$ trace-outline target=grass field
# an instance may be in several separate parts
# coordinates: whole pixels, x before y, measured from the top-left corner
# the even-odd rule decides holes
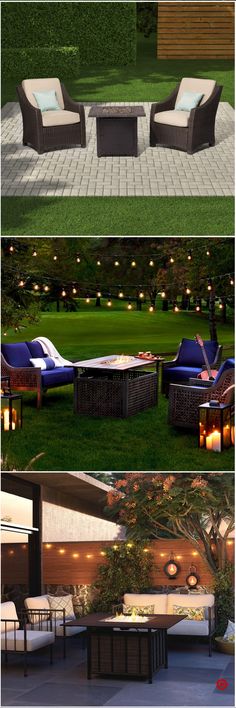
[[[16,465],[16,469],[23,469],[32,457],[42,451],[46,454],[35,463],[34,470],[74,471],[165,470],[233,470],[234,455],[231,449],[221,455],[198,450],[196,433],[172,429],[167,423],[168,401],[160,394],[158,406],[125,420],[73,415],[73,393],[72,386],[47,392],[41,412],[36,410],[36,397],[33,393],[23,394],[23,429],[12,434],[4,433],[2,441],[2,453],[8,457],[8,465]],[[96,310],[90,305],[87,311],[83,310],[77,313],[43,313],[40,324],[28,327],[25,332],[9,336],[6,341],[20,341],[38,336],[48,336],[64,356],[74,360],[116,353],[135,353],[140,350],[151,350],[157,352],[175,352],[182,336],[193,337],[199,330],[204,338],[209,338],[207,316],[197,316],[195,312],[174,314],[159,311],[153,314],[139,312]],[[223,325],[219,323],[218,330],[219,341],[225,345],[224,358],[233,354],[233,329],[231,324]]]
[[[2,235],[114,235],[118,234],[127,235],[234,235],[234,197],[131,197],[82,197],[78,198],[68,197],[51,198],[47,197],[7,197],[2,199]],[[148,39],[139,35],[137,46],[137,61],[135,65],[120,67],[82,67],[80,76],[76,79],[61,78],[65,83],[70,94],[77,101],[153,101],[160,100],[167,96],[182,76],[211,77],[224,86],[221,100],[230,102],[233,106],[234,96],[234,67],[232,61],[220,60],[156,60],[156,38],[154,34]],[[3,82],[2,93],[2,104],[16,100],[16,78]]]

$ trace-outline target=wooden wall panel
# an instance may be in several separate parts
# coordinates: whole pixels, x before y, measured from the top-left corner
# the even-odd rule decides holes
[[[2,584],[7,584],[11,585],[24,584],[28,584],[28,548],[27,544],[12,544],[2,544],[1,549],[1,566]]]
[[[198,59],[203,58],[234,59],[234,2],[196,2],[192,3],[184,2],[158,2],[157,35],[157,58],[162,59]]]

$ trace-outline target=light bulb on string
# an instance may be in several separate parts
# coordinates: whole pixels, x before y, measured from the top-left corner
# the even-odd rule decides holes
[[[36,257],[37,256],[37,252],[34,248],[32,255],[34,257]]]
[[[166,294],[164,290],[162,290],[161,293],[161,297],[164,299],[166,296]]]
[[[230,285],[233,286],[234,286],[234,280],[232,276],[230,276]]]
[[[80,258],[78,254],[76,257],[76,261],[78,264],[82,261],[81,260]]]
[[[34,285],[34,290],[37,291],[39,290],[39,285],[37,284]]]
[[[12,245],[10,245],[9,250],[10,253],[13,253],[14,251],[14,246]]]
[[[88,305],[90,302],[90,298],[87,296],[85,300]]]
[[[210,251],[208,250],[206,252],[206,254],[209,258],[210,254]]]
[[[107,306],[109,307],[113,306],[112,305],[111,297],[110,296],[108,297]]]
[[[197,306],[195,308],[196,312],[200,312],[200,308],[201,309],[199,305],[195,305]]]
[[[192,259],[192,253],[191,248],[188,252],[187,258],[190,262]]]
[[[77,290],[74,286],[72,290],[73,295],[77,294]]]
[[[22,279],[20,280],[18,285],[20,286],[18,287],[24,287],[25,284],[23,280]]]
[[[58,256],[55,254],[54,253],[53,260],[56,261],[58,260]]]
[[[129,301],[127,307],[128,310],[131,310],[132,308],[132,304],[130,300]]]
[[[223,310],[221,309],[223,309],[223,304],[222,300],[220,300],[219,305],[219,309]]]
[[[154,306],[152,305],[149,306],[149,311],[150,313],[154,312]]]
[[[102,294],[101,295],[101,291],[97,291],[97,297],[100,298]]]
[[[144,292],[141,290],[139,293],[139,298],[142,299],[144,298]]]
[[[45,285],[44,290],[46,292],[50,291],[49,290],[49,286]]]
[[[101,266],[101,261],[98,259],[96,263],[98,267]]]
[[[149,265],[149,266],[153,267],[154,265],[154,261],[151,259],[150,258]]]
[[[134,268],[136,267],[136,262],[137,261],[133,260],[131,262],[131,267]]]
[[[114,266],[117,267],[120,265],[119,261],[117,260],[114,261]]]
[[[207,287],[208,291],[211,291],[212,289],[212,279],[210,278],[208,278],[208,283]]]
[[[61,294],[62,297],[66,297],[66,292],[64,288],[63,287]]]
[[[169,261],[172,265],[174,262],[174,258],[171,256],[169,260]]]
[[[118,294],[118,296],[121,300],[124,296],[124,294],[122,290],[120,290]]]
[[[174,307],[174,311],[175,313],[179,312],[179,308],[177,304],[175,302]]]
[[[186,290],[186,294],[189,295],[191,294],[191,290],[187,285]]]

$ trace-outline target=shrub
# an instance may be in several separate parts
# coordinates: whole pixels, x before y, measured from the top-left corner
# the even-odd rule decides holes
[[[229,619],[234,621],[234,597],[233,574],[233,567],[231,563],[227,563],[224,570],[218,570],[215,576],[214,583],[214,587],[216,607],[216,636],[223,636]]]
[[[3,48],[2,53],[2,73],[4,78],[12,77],[20,81],[24,78],[35,78],[57,76],[60,78],[69,77],[78,77],[79,73],[79,48],[70,46],[66,47],[57,47],[39,47]]]
[[[135,62],[136,54],[136,3],[123,2],[115,3],[89,2],[36,2],[30,3],[18,2],[14,3],[4,2],[2,6],[2,33],[3,47],[7,48],[49,46],[80,46],[80,52],[81,64],[86,65],[93,64],[120,65]]]
[[[143,544],[125,543],[106,548],[104,552],[107,559],[107,563],[99,566],[97,581],[93,584],[92,588],[98,592],[92,604],[90,610],[95,611],[106,611],[111,610],[113,604],[119,603],[122,597],[125,592],[143,592],[151,583],[151,573],[154,566],[152,556],[150,552],[144,553]]]

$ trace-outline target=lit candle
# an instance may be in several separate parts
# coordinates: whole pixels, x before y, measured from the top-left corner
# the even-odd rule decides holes
[[[9,410],[7,409],[5,409],[3,414],[4,424],[4,429],[5,431],[9,431],[10,425],[10,421]]]
[[[229,447],[231,442],[231,435],[230,428],[229,424],[226,424],[223,429],[223,437],[224,445],[225,447]]]
[[[210,435],[206,437],[206,447],[208,450],[212,450],[216,452],[221,452],[221,435],[219,431],[215,430],[210,434]]]

